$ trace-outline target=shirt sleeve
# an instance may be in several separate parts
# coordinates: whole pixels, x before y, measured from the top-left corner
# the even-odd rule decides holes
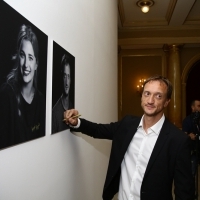
[[[80,127],[81,122],[79,118],[78,117],[78,122],[76,126],[69,125],[70,127],[76,129]]]

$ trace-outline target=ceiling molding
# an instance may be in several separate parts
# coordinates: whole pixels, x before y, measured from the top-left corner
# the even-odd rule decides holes
[[[165,43],[170,44],[183,44],[196,43],[200,43],[200,36],[198,37],[161,37],[143,38],[132,38],[118,39],[118,45],[135,45],[144,44],[148,45],[157,44],[161,44]]]
[[[118,45],[123,49],[127,49],[136,48],[140,49],[151,48],[154,46],[157,48],[161,47],[165,44],[175,44],[173,43],[188,44],[184,46],[196,46],[200,44],[200,14],[199,10],[200,6],[200,1],[194,0],[154,0],[154,4],[151,8],[149,12],[145,14],[141,12],[140,8],[136,4],[137,0],[118,0]]]
[[[153,20],[149,21],[142,21],[144,22],[138,21],[124,21],[123,26],[124,27],[141,27],[141,25],[145,27],[152,26],[166,26],[168,25],[168,21],[164,19],[160,20],[154,21]]]
[[[166,15],[166,19],[168,22],[169,25],[170,20],[176,5],[177,1],[178,0],[170,0],[170,1]]]
[[[118,8],[119,16],[121,24],[122,27],[125,21],[125,14],[122,0],[119,0],[118,3]]]

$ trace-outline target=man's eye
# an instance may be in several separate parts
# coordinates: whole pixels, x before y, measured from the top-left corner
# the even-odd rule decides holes
[[[155,96],[159,99],[163,97],[159,94],[158,94]]]

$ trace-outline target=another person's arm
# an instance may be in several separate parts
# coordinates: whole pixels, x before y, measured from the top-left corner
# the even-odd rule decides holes
[[[195,140],[196,139],[196,135],[192,132],[192,123],[188,117],[184,119],[182,125],[182,131],[186,133],[190,138],[191,140]]]

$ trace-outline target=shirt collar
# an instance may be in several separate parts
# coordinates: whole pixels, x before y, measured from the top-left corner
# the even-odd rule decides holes
[[[160,132],[165,119],[165,118],[164,114],[163,114],[159,121],[157,123],[150,127],[150,128],[155,134],[159,135]],[[138,128],[142,127],[143,129],[143,121],[144,115],[143,115],[140,121]]]

